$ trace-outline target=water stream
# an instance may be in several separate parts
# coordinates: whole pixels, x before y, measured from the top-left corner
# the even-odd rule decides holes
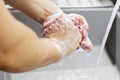
[[[105,45],[106,42],[111,28],[114,20],[117,14],[117,12],[119,8],[120,4],[120,0],[117,0],[117,1],[114,8],[113,9],[110,19],[108,23],[106,31],[103,39],[100,51],[96,64],[96,68],[97,67],[100,61],[100,59],[102,55]]]
[[[111,15],[109,20],[105,34],[103,38],[101,46],[99,55],[98,56],[97,61],[95,66],[95,70],[94,73],[95,71],[94,76],[94,80],[99,80],[98,77],[98,73],[97,75],[98,71],[98,67],[102,56],[105,45],[110,31],[112,27],[112,25],[117,14],[117,12],[119,8],[120,4],[120,0],[117,0],[117,1],[114,7]]]

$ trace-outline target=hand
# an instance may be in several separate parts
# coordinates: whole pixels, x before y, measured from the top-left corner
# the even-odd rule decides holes
[[[73,14],[69,14],[67,15],[70,20],[71,18],[71,22],[72,21],[74,25],[78,27],[80,32],[82,35],[82,40],[80,42],[80,47],[87,51],[91,51],[93,47],[93,46],[88,36],[88,32],[89,28],[88,24],[86,20],[83,16],[77,14],[71,13]]]
[[[58,50],[62,53],[62,57],[63,57],[68,54],[74,51],[79,45],[80,40],[81,42],[81,36],[82,38],[80,31],[79,33],[79,29],[80,28],[76,27],[75,26],[72,22],[67,16],[66,14],[62,13],[58,13],[54,15],[48,17],[47,19],[43,24],[43,25],[41,29],[42,33],[42,37],[48,38],[51,39],[56,46]]]

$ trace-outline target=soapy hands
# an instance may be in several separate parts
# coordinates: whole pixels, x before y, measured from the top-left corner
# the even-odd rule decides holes
[[[78,27],[80,32],[82,35],[82,41],[81,39],[80,44],[79,48],[81,48],[87,51],[91,51],[93,47],[93,46],[88,36],[89,25],[88,24],[85,18],[82,16],[78,14],[70,13],[72,14],[69,14],[67,15],[70,20],[72,20],[73,24]]]
[[[85,50],[90,51],[92,48],[92,44],[87,35],[87,32],[89,28],[87,23],[85,19],[83,19],[85,18],[81,16],[76,14],[68,14],[68,15],[61,12],[62,13],[57,13],[51,16],[49,16],[43,24],[43,26],[41,28],[42,33],[42,37],[48,38],[53,41],[53,42],[56,46],[59,51],[62,55],[62,57],[63,57],[68,54],[72,52],[78,48],[78,47],[82,47]]]
[[[51,16],[50,15],[44,23],[41,29],[42,31],[42,37],[48,38],[51,39],[56,46],[59,51],[62,55],[62,57],[63,57],[68,54],[74,51],[79,45],[79,41],[81,41],[81,37],[82,37],[80,33],[79,34],[79,30],[78,27],[74,27],[74,25],[70,19],[65,15],[67,14],[62,13],[59,13],[55,14]]]

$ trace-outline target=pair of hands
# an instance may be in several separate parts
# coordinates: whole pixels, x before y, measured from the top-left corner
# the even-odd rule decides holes
[[[92,44],[87,34],[88,34],[89,27],[87,22],[83,16],[76,14],[66,14],[62,12],[49,16],[46,20],[45,22],[44,20],[43,26],[41,28],[42,33],[42,37],[48,38],[53,41],[53,42],[56,46],[56,47],[62,55],[63,57],[68,54],[72,52],[78,48],[81,48],[87,51],[91,51],[92,49]]]

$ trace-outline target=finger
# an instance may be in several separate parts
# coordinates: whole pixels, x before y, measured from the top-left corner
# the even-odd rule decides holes
[[[83,17],[85,16],[80,16],[82,15],[71,13],[73,14],[69,14],[67,15],[71,20],[75,26],[80,27],[78,28],[82,31],[86,30],[87,32],[89,28],[89,27],[87,22],[85,18]],[[81,30],[81,29],[82,29],[83,30]]]
[[[43,27],[41,27],[41,30],[43,30],[47,28],[53,24],[55,24],[55,23],[59,21],[57,20],[61,20],[64,16],[64,14],[59,13],[48,17],[43,24]]]
[[[79,16],[77,17],[79,21],[79,23],[78,23],[81,28],[81,30],[82,28],[84,32],[84,30],[88,31],[89,29],[89,28],[88,24],[86,20],[83,16]]]
[[[89,38],[87,36],[87,38],[82,41],[81,40],[80,47],[81,47],[85,50],[87,51],[91,51],[93,47],[93,46]]]

